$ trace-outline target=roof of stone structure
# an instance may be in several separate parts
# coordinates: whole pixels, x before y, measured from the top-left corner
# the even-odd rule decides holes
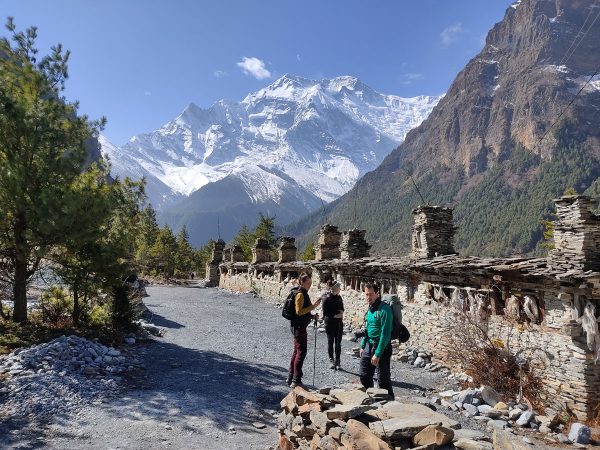
[[[312,266],[322,271],[330,269],[339,270],[352,274],[367,276],[372,273],[386,273],[411,276],[422,274],[433,274],[443,276],[470,276],[495,277],[504,280],[539,282],[549,279],[568,283],[593,278],[600,278],[600,273],[591,271],[583,272],[573,270],[561,272],[553,270],[548,267],[546,258],[509,257],[502,258],[463,256],[454,254],[434,257],[414,259],[408,256],[394,257],[368,257],[348,260],[336,259],[313,261],[297,261],[282,263],[268,262],[252,265],[256,270],[269,271],[279,270],[300,272],[304,270],[310,271]],[[221,265],[229,268],[246,269],[251,265],[246,262],[226,262]]]

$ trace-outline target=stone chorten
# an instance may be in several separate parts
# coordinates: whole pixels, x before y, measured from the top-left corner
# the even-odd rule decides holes
[[[266,239],[262,238],[257,238],[252,248],[252,264],[262,263],[271,261],[271,249]]]
[[[371,246],[365,241],[366,230],[351,229],[353,230],[344,231],[342,235],[340,247],[341,259],[345,260],[368,257]]]
[[[326,224],[321,227],[319,237],[316,248],[316,260],[339,259],[341,255],[340,250],[340,241],[341,233],[339,232],[337,227],[329,224]]]
[[[282,263],[296,261],[297,257],[297,248],[295,245],[295,237],[289,237],[285,236],[280,238],[280,243],[278,247],[278,263]]]
[[[575,195],[571,196],[565,196],[555,199],[557,219],[553,222],[554,240],[554,248],[548,253],[548,267],[557,271],[568,271],[572,270],[581,271],[600,271],[600,217],[591,211],[598,206],[597,200],[585,195]]]
[[[453,245],[454,236],[456,229],[453,224],[453,212],[452,208],[437,206],[419,206],[413,210],[414,218],[414,224],[412,228],[412,249],[411,256],[418,258],[430,258],[443,255],[456,254]]]
[[[244,253],[242,249],[239,245],[235,245],[229,248],[229,258],[230,262],[234,263],[237,262],[245,262],[246,260]]]
[[[206,278],[209,282],[208,284],[211,286],[218,286],[220,274],[219,269],[219,264],[223,263],[225,243],[223,240],[219,239],[218,241],[212,241],[211,259],[207,262],[206,267]]]

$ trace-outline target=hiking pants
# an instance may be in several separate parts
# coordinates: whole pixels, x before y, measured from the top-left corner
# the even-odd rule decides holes
[[[381,356],[377,367],[371,363],[371,358],[374,352],[377,347],[377,343],[371,344],[368,340],[362,354],[360,368],[360,381],[365,388],[369,388],[374,386],[373,378],[375,371],[377,371],[378,383],[379,388],[387,390],[392,399],[394,397],[394,393],[391,381],[390,365],[391,363],[392,349],[391,342],[386,348]]]
[[[291,330],[294,337],[294,348],[290,363],[289,373],[292,377],[292,380],[296,382],[301,382],[303,374],[302,368],[304,360],[307,354],[307,327],[296,327],[292,326]]]
[[[335,348],[335,359],[336,363],[340,363],[341,347],[341,342],[343,334],[343,324],[341,319],[329,319],[326,325],[326,332],[328,339],[328,354],[330,359],[333,360],[334,358],[334,346]]]

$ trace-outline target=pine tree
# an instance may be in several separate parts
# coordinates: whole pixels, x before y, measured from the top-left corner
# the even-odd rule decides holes
[[[300,257],[301,261],[308,261],[315,260],[316,255],[315,250],[315,248],[313,242],[309,242],[302,253]]]
[[[277,241],[275,237],[275,216],[272,217],[266,216],[259,212],[259,222],[254,230],[253,235],[254,239],[261,238],[265,239],[271,248],[275,248]]]
[[[246,261],[250,262],[252,258],[252,253],[251,249],[255,239],[253,234],[248,228],[246,224],[244,224],[238,233],[233,239],[234,245],[238,245],[242,250],[244,254]]]
[[[174,275],[175,267],[175,257],[177,250],[177,241],[175,236],[169,227],[166,225],[160,229],[156,239],[150,250],[151,265],[159,273],[165,276],[170,277]]]
[[[185,224],[181,229],[177,237],[176,243],[175,266],[175,274],[178,276],[187,278],[193,269],[194,263],[194,250],[189,242],[189,236]]]
[[[12,38],[12,44],[5,36],[0,41],[0,244],[8,269],[2,276],[13,286],[14,308],[13,319],[20,322],[27,319],[26,289],[29,278],[37,271],[40,263],[54,245],[62,243],[76,225],[80,211],[74,209],[69,192],[73,183],[82,172],[87,154],[85,144],[103,125],[104,121],[92,122],[85,116],[77,116],[77,103],[68,103],[61,95],[68,75],[67,64],[70,55],[59,45],[52,47],[51,54],[38,60],[35,44],[38,30],[34,27],[18,33],[10,17],[6,26]]]
[[[134,259],[141,272],[144,273],[149,272],[150,268],[149,269],[150,250],[156,240],[158,234],[160,229],[157,222],[155,209],[153,209],[151,205],[147,205],[143,210],[140,216],[138,231],[135,242],[135,254]]]

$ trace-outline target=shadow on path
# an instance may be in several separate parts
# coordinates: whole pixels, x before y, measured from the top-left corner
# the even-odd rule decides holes
[[[258,414],[265,409],[277,410],[285,387],[282,382],[287,372],[280,367],[262,364],[254,364],[213,351],[205,351],[185,348],[171,343],[153,342],[148,355],[147,373],[142,373],[131,381],[132,389],[128,393],[128,397],[111,402],[107,407],[112,416],[134,420],[144,420],[153,419],[176,423],[184,429],[192,431],[196,429],[200,418],[205,424],[207,420],[219,429],[226,430],[233,425],[237,430],[255,431],[252,423],[258,420]],[[274,419],[266,414],[263,420],[270,423]]]

